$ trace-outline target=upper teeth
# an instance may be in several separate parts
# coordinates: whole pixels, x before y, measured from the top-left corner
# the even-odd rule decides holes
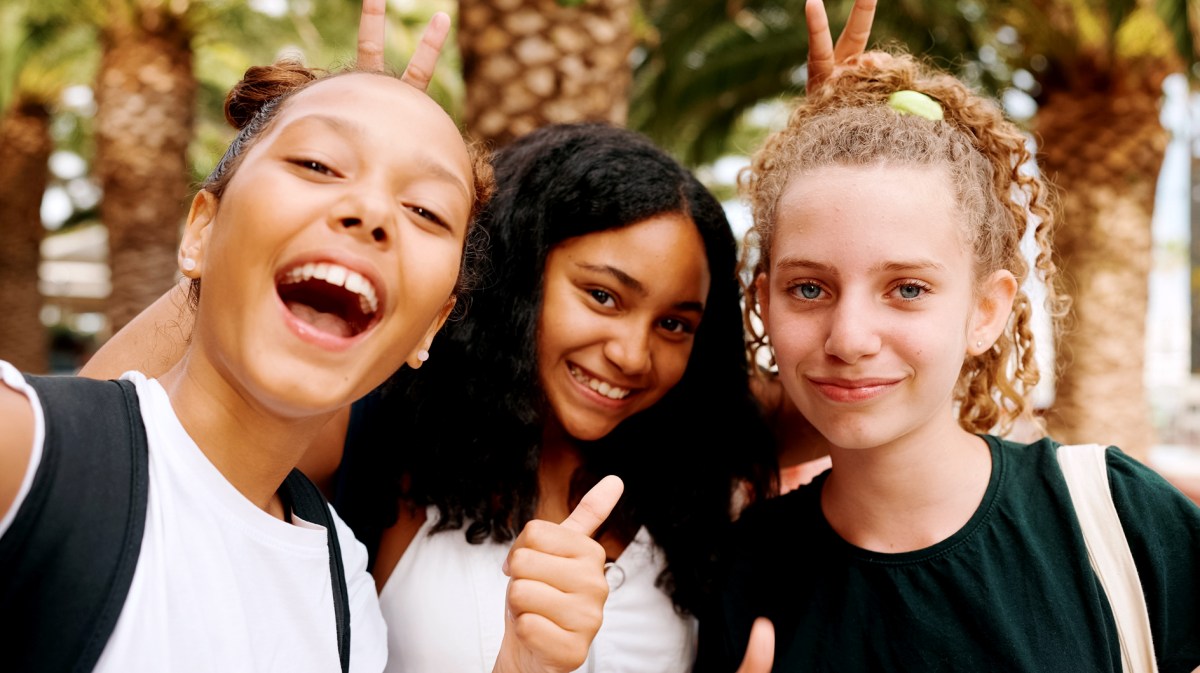
[[[615,386],[603,381],[590,377],[577,368],[572,366],[569,370],[574,378],[596,392],[611,399],[618,400],[623,399],[631,393],[631,390]]]
[[[320,262],[322,263],[309,263],[293,268],[286,273],[285,281],[294,283],[312,279],[317,279],[343,288],[358,295],[360,302],[360,307],[364,314],[374,313],[378,307],[377,293],[371,281],[357,272],[340,265],[332,263]]]

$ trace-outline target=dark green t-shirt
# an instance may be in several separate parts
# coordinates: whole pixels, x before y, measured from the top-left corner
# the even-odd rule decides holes
[[[838,671],[988,671],[1121,672],[1119,648],[1110,608],[1091,567],[1051,440],[1022,445],[987,436],[993,459],[990,483],[976,513],[962,529],[944,541],[923,550],[896,554],[873,553],[848,544],[831,529],[821,512],[819,496],[826,474],[796,492],[752,506],[736,525],[718,605],[702,619],[697,672],[734,671],[741,660],[754,617],[769,616],[776,628],[775,671],[795,672]],[[1113,498],[1136,563],[1146,597],[1160,671],[1189,673],[1200,664],[1200,509],[1158,475],[1116,449],[1107,450],[1107,463]]]

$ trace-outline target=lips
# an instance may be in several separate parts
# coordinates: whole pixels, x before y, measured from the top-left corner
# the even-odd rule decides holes
[[[621,401],[625,399],[633,392],[632,388],[619,386],[612,382],[596,377],[592,373],[568,362],[568,369],[572,377],[583,386],[603,397],[613,401]]]
[[[380,320],[382,287],[369,269],[357,264],[322,259],[318,260],[299,260],[284,267],[275,277],[276,291],[286,310],[287,321],[300,336],[319,345],[336,349],[344,347],[352,340],[370,330]]]
[[[872,378],[850,379],[834,377],[807,377],[814,388],[829,400],[840,403],[853,403],[869,401],[884,395],[896,387],[901,382],[902,378]]]

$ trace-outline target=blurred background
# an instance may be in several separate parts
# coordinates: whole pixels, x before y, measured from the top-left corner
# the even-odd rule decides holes
[[[1067,442],[1103,440],[1200,483],[1200,310],[1196,310],[1200,262],[1200,188],[1194,127],[1200,0],[880,0],[871,42],[925,55],[1000,99],[1038,149],[1036,167],[1059,185],[1062,223],[1056,245],[1075,300],[1071,328],[1058,337],[1043,328],[1039,345],[1048,376],[1037,397],[1052,434]],[[353,0],[2,0],[0,14],[0,357],[29,372],[72,373],[104,339],[167,289],[176,277],[176,243],[194,185],[212,168],[233,134],[221,113],[224,94],[248,66],[288,56],[331,69],[353,63],[359,4]],[[736,229],[749,225],[735,188],[736,173],[767,134],[783,124],[793,98],[804,91],[807,43],[800,0],[389,0],[387,61],[401,71],[426,20],[439,9],[452,15],[455,28],[430,91],[472,135],[498,146],[544,123],[602,119],[643,131],[692,167],[726,204]],[[850,0],[826,2],[836,35],[849,12]]]

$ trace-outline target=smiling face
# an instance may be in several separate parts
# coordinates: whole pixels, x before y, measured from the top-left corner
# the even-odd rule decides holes
[[[246,153],[220,200],[202,192],[194,203],[182,250],[200,264],[190,275],[202,277],[203,285],[190,357],[201,357],[243,396],[286,416],[332,411],[370,391],[429,341],[451,304],[472,203],[472,170],[467,151],[454,124],[434,102],[398,80],[372,74],[352,74],[318,82],[287,100],[267,130]]]
[[[542,306],[538,331],[538,361],[541,384],[557,421],[571,437],[583,440],[599,440],[632,415],[655,404],[683,377],[711,283],[703,241],[690,218],[678,214],[660,215],[626,227],[596,232],[567,240],[549,251],[544,272]]]
[[[908,438],[927,441],[943,432],[960,432],[953,415],[953,391],[966,355],[990,348],[1011,309],[1011,274],[1004,272],[976,286],[971,251],[965,244],[961,221],[946,174],[934,168],[886,166],[820,168],[793,178],[780,201],[768,274],[759,278],[759,301],[785,390],[807,418],[835,447],[872,448]]]

